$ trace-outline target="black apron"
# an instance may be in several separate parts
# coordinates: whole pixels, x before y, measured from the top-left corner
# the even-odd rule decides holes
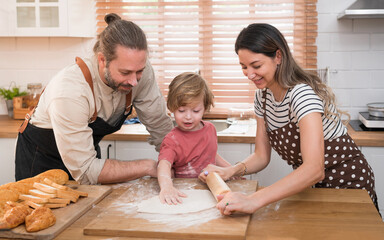
[[[32,116],[33,110],[28,114],[25,121],[20,128],[16,147],[15,166],[15,175],[16,181],[34,176],[50,169],[61,169],[67,172],[71,180],[73,180],[70,173],[64,164],[59,153],[54,136],[54,133],[52,129],[46,129],[37,127],[29,123],[30,116]],[[132,112],[131,97],[131,92],[127,96],[126,110],[122,115],[118,122],[113,126],[109,124],[102,119],[98,117],[96,110],[92,120],[95,120],[87,125],[93,130],[93,138],[95,149],[97,152],[97,158],[101,158],[99,143],[104,136],[115,132],[119,130],[128,116]],[[82,62],[78,63],[83,72],[88,84],[91,80],[89,71],[85,64],[82,60],[77,58],[76,60]],[[92,91],[93,93],[93,85],[90,84]],[[88,71],[85,75],[84,71]]]

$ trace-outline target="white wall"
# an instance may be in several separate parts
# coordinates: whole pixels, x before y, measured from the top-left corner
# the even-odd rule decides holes
[[[357,119],[358,112],[366,110],[366,104],[370,102],[384,101],[384,19],[353,19],[337,20],[337,14],[352,4],[355,0],[318,0],[318,37],[317,41],[318,49],[318,68],[330,67],[331,71],[330,84],[336,94],[340,107],[350,112],[352,119]],[[65,66],[74,62],[75,55],[82,57],[90,55],[94,41],[86,38],[70,38],[39,37],[35,38],[21,37],[0,37],[0,87],[8,87],[12,80],[18,85],[25,88],[29,82],[42,82],[44,86],[55,73]],[[4,100],[0,100],[0,114],[7,114]]]
[[[40,82],[45,86],[54,75],[62,68],[74,62],[76,56],[82,57],[91,56],[94,40],[89,38],[55,37],[0,37],[0,87],[9,87],[12,81],[25,90],[27,89],[27,83]],[[7,114],[7,110],[5,105],[5,101],[1,98],[0,103],[0,114]]]
[[[318,36],[317,40],[318,52],[318,68],[330,67],[331,71],[330,80],[330,85],[333,89],[336,95],[340,108],[349,112],[352,119],[358,119],[358,111],[367,111],[366,104],[373,102],[384,102],[384,19],[343,19],[337,20],[337,15],[346,8],[352,4],[355,0],[318,0],[317,11],[318,9]]]

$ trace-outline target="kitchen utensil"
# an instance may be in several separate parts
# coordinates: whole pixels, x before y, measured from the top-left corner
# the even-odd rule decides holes
[[[377,117],[381,117],[384,118],[384,102],[376,102],[374,103],[368,103],[367,106],[368,107],[369,115]]]
[[[231,191],[229,187],[228,186],[219,175],[219,174],[215,172],[211,172],[207,175],[206,182],[209,188],[216,200],[218,200],[216,195],[220,195],[225,194]]]

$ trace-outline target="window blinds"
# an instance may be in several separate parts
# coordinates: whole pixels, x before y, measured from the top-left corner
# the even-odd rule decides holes
[[[177,0],[96,0],[98,33],[106,27],[104,20],[105,15],[113,12],[118,14],[124,19],[132,21],[139,25],[145,32],[148,39],[150,55],[150,60],[155,70],[158,83],[164,96],[166,97],[170,81],[178,74],[187,71],[199,72],[208,81],[209,85],[215,96],[216,111],[235,107],[252,106],[256,87],[242,73],[234,47],[236,37],[243,28],[252,23],[261,22],[272,24],[284,34],[295,58],[303,68],[316,68],[317,49],[315,43],[317,35],[317,23],[316,0]]]

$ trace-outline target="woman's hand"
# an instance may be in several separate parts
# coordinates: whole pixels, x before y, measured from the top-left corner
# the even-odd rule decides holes
[[[159,195],[159,197],[162,204],[166,203],[170,205],[174,205],[181,204],[182,202],[182,197],[186,197],[188,196],[184,193],[175,188],[176,187],[170,186],[172,187],[162,188]]]
[[[226,167],[221,167],[211,164],[208,165],[208,166],[203,169],[198,178],[202,181],[205,182],[206,182],[206,178],[210,171],[211,172],[217,172],[224,181],[225,181],[231,178],[233,174],[232,171],[232,166]]]
[[[230,215],[234,213],[234,212],[238,212],[250,214],[254,213],[257,209],[261,207],[256,205],[257,202],[254,197],[252,199],[251,197],[238,192],[229,192],[224,195],[218,195],[218,199],[219,203],[215,207],[220,210],[221,214],[226,215]]]

